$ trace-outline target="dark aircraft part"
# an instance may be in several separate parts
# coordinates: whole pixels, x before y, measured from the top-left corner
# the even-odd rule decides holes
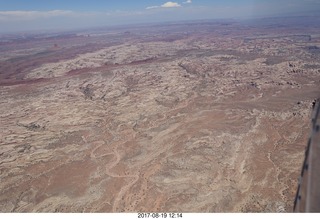
[[[314,104],[314,109],[312,117],[312,132],[310,137],[308,143],[305,153],[305,157],[300,176],[298,188],[294,204],[294,212],[320,212],[320,114],[320,98]]]

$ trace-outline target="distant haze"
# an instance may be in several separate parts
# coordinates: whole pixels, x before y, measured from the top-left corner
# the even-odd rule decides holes
[[[0,0],[0,33],[10,32],[40,30],[72,29],[113,25],[126,24],[189,20],[202,19],[229,18],[248,18],[278,16],[299,15],[307,15],[320,14],[320,0],[174,0],[170,1],[154,0],[141,0],[137,1],[129,0],[110,0],[106,1],[94,0],[57,0],[53,1],[47,0],[12,0],[8,1],[4,0]]]

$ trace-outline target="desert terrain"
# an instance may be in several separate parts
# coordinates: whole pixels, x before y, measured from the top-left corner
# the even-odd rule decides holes
[[[305,149],[311,128],[310,118],[313,100],[320,96],[320,39],[319,18],[279,18],[253,22],[221,21],[209,21],[116,27],[57,34],[21,35],[1,35],[0,44],[0,212],[291,212]]]

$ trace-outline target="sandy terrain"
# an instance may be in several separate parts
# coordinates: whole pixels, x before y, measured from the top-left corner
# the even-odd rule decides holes
[[[310,117],[312,101],[320,95],[320,28],[301,29],[288,27],[266,28],[236,24],[224,25],[213,23],[206,23],[202,26],[198,24],[196,30],[188,32],[184,25],[171,26],[164,37],[163,26],[156,27],[140,35],[133,30],[130,36],[120,33],[118,45],[107,45],[108,40],[96,37],[105,44],[94,45],[92,50],[79,50],[77,46],[68,49],[71,58],[53,59],[58,50],[31,66],[27,64],[33,57],[24,63],[18,78],[14,77],[16,59],[9,58],[1,61],[7,64],[2,70],[0,93],[0,212],[135,212],[139,211],[160,212],[291,212],[304,150],[310,130]]]

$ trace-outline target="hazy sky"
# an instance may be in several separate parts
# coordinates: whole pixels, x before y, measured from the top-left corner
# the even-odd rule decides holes
[[[287,15],[315,13],[318,11],[320,16],[320,0],[174,0],[170,1],[162,0],[0,0],[0,32],[20,31],[50,29],[61,29],[104,26],[121,24],[142,23],[169,21],[175,21],[199,19],[224,18],[245,18],[271,16]]]

